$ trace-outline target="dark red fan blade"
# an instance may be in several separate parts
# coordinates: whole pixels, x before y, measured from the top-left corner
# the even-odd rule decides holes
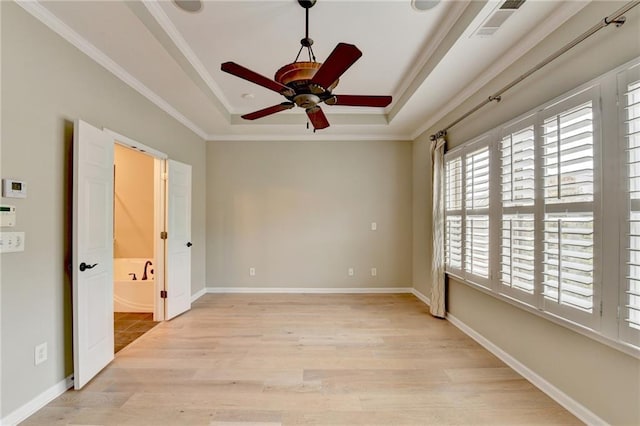
[[[293,106],[296,104],[288,102],[279,104],[257,111],[247,114],[240,116],[244,119],[253,120],[267,116],[275,113],[293,108]]]
[[[335,95],[331,98],[327,99],[326,103],[330,105],[358,106],[369,107],[387,107],[392,101],[392,96],[371,96],[349,95]]]
[[[284,95],[287,96],[292,96],[294,93],[292,89],[273,80],[259,74],[233,62],[226,62],[221,65],[221,70],[238,77],[254,83]]]
[[[330,125],[325,115],[320,107],[316,106],[305,110],[313,126],[316,130],[327,128]]]
[[[343,43],[339,43],[322,65],[313,77],[312,82],[321,86],[326,89],[335,81],[362,56],[362,52],[354,45]]]

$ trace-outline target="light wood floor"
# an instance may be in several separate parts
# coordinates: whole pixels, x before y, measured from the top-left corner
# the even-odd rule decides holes
[[[257,426],[286,425],[318,425],[579,424],[578,420],[552,400],[446,321],[432,318],[424,304],[411,295],[220,295],[208,294],[199,299],[191,311],[169,322],[162,323],[118,354],[114,362],[81,391],[69,391],[32,416],[24,425],[57,425],[72,424]]]

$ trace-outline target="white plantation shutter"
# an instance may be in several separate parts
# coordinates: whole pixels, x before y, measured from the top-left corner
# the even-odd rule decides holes
[[[594,253],[593,230],[593,217],[582,213],[575,214],[564,213],[546,215],[544,227],[544,292],[545,298],[560,304],[580,309],[591,313],[594,307],[593,274]]]
[[[626,260],[622,273],[624,280],[624,287],[621,297],[621,317],[620,330],[622,339],[633,344],[640,345],[640,69],[639,65],[622,75],[623,79],[619,79],[621,92],[620,101],[620,115],[626,151],[626,174],[627,204],[626,221],[623,234],[623,249],[626,255]]]
[[[502,199],[503,207],[514,207],[533,206],[535,199],[535,172],[534,165],[535,161],[534,144],[534,133],[533,124],[523,129],[503,137],[501,144],[502,174]]]
[[[528,294],[533,295],[535,287],[534,281],[535,277],[534,274],[535,270],[534,266],[535,236],[534,215],[503,215],[502,220],[502,230],[501,271],[501,284]]]
[[[466,215],[465,253],[465,270],[472,275],[486,279],[489,275],[489,219],[488,215]]]
[[[486,284],[489,277],[489,187],[490,168],[489,148],[485,147],[472,152],[467,153],[465,157],[465,227],[464,256],[466,276],[471,280],[479,284]]]
[[[463,195],[462,158],[459,156],[454,158],[445,160],[445,267],[447,271],[453,272],[462,270],[462,209]]]
[[[447,216],[445,224],[445,244],[446,248],[445,253],[445,264],[448,270],[462,270],[462,217],[458,215],[454,215],[452,216]]]
[[[446,270],[458,279],[487,293],[638,357],[640,353],[640,57],[503,125],[457,147],[446,154],[445,231]]]
[[[543,128],[545,167],[544,174],[544,188],[545,204],[564,204],[574,202],[593,202],[594,186],[593,127],[593,110],[592,101],[583,104],[544,120]]]
[[[556,104],[542,119],[544,221],[543,244],[543,292],[545,309],[586,325],[592,325],[598,302],[595,296],[594,184],[595,180],[594,145],[595,134],[594,125],[594,95],[589,91]]]
[[[502,203],[500,265],[500,291],[530,304],[534,301],[533,296],[535,288],[535,182],[535,162],[534,125],[530,124],[511,132],[507,130],[500,143],[501,173],[501,199]]]

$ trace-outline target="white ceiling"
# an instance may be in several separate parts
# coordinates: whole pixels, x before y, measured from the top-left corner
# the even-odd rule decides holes
[[[295,0],[223,1],[206,1],[199,13],[186,13],[170,1],[141,1],[71,1],[19,2],[24,8],[184,124],[208,140],[244,139],[355,138],[412,139],[460,103],[586,5],[588,1],[555,1],[527,0],[491,38],[472,36],[476,29],[503,1],[442,1],[430,10],[418,12],[412,8],[410,0],[319,0],[310,11],[310,35],[317,60],[321,63],[339,42],[354,44],[363,52],[362,57],[342,76],[334,94],[393,95],[393,102],[387,109],[322,106],[332,126],[314,134],[306,128],[307,119],[303,110],[298,108],[255,121],[244,121],[240,115],[283,102],[283,98],[276,93],[220,71],[221,62],[233,61],[271,78],[280,67],[294,60],[304,36],[304,11]]]

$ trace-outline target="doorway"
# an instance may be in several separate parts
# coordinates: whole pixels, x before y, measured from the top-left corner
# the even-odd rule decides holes
[[[71,274],[72,282],[74,389],[81,389],[97,374],[114,359],[114,153],[116,143],[153,157],[154,250],[153,259],[146,259],[147,281],[154,282],[153,320],[158,321],[168,320],[190,309],[191,275],[190,271],[191,225],[191,166],[168,158],[162,153],[107,129],[100,129],[81,120],[74,120],[73,163],[72,246]],[[126,180],[126,185],[135,185],[136,181]]]
[[[158,324],[155,306],[156,302],[155,297],[156,291],[155,272],[158,257],[156,251],[157,244],[154,223],[156,212],[154,181],[156,174],[154,173],[155,161],[154,157],[140,150],[116,143],[114,149],[113,243],[114,286],[114,354],[118,352]]]

